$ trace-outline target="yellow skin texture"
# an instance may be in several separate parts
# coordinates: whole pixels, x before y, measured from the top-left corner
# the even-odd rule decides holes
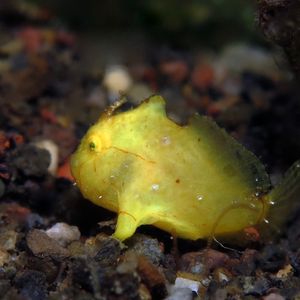
[[[264,195],[269,187],[269,180],[264,168],[257,158],[208,118],[197,115],[193,116],[187,126],[180,126],[167,118],[165,110],[165,101],[159,96],[153,96],[132,110],[112,115],[108,113],[101,116],[98,122],[88,130],[76,152],[72,155],[71,164],[72,173],[83,195],[94,203],[117,213],[118,217],[116,229],[114,236],[122,241],[133,235],[139,225],[151,224],[181,238],[192,239],[216,237],[233,233],[258,223],[265,218],[269,207],[268,197]]]

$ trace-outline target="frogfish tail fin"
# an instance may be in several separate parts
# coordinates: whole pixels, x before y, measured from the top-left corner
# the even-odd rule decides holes
[[[276,226],[278,232],[283,228],[286,223],[294,217],[296,212],[300,210],[300,159],[291,166],[285,174],[282,180],[268,195],[270,206],[268,217],[269,224],[275,226]]]

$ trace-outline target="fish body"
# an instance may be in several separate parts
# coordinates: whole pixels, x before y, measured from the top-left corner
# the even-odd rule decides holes
[[[240,231],[245,228],[259,223],[266,218],[272,200],[269,195],[270,181],[264,167],[257,157],[241,145],[209,118],[197,115],[193,116],[185,127],[172,122],[166,115],[165,102],[161,96],[153,96],[140,104],[137,108],[121,113],[104,113],[96,124],[91,127],[83,138],[78,148],[71,158],[71,167],[72,173],[83,196],[94,203],[117,213],[118,217],[116,229],[114,236],[122,241],[133,235],[139,225],[151,224],[179,237],[193,240],[201,238],[217,237]]]

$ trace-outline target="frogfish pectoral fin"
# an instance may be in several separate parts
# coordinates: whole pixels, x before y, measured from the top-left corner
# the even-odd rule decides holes
[[[112,236],[122,241],[132,236],[135,232],[140,223],[136,216],[126,211],[120,211],[118,215],[117,223],[115,232]]]

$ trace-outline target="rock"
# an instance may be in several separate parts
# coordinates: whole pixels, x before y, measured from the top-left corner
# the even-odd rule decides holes
[[[104,299],[110,299],[139,300],[139,279],[136,273],[124,273],[122,274],[117,272],[112,268],[107,267],[103,268],[96,262],[92,260],[86,260],[82,258],[79,259],[75,259],[72,264],[71,267],[73,285],[78,286],[87,291],[95,294],[99,294]]]
[[[17,237],[18,233],[12,230],[6,230],[0,232],[0,248],[6,250],[14,250],[16,245]]]
[[[207,249],[200,252],[191,252],[187,253],[182,256],[179,264],[180,266],[180,270],[185,272],[199,275],[203,275],[208,273],[212,271],[217,268],[224,267],[228,264],[230,260],[228,255],[224,253],[211,249]]]
[[[282,280],[286,280],[292,276],[294,272],[293,267],[292,268],[291,264],[288,264],[286,265],[281,269],[277,272],[276,277],[281,279]]]
[[[125,67],[121,65],[111,65],[106,69],[103,81],[104,86],[111,92],[117,95],[121,92],[127,92],[132,83],[132,79],[131,79],[130,75]]]
[[[117,240],[111,237],[109,237],[100,234],[95,237],[89,238],[91,239],[86,240],[85,244],[86,252],[87,252],[89,256],[93,257],[95,261],[96,261],[102,266],[112,266],[116,265],[121,252],[122,246],[122,244]]]
[[[82,242],[78,241],[74,241],[70,245],[69,244],[67,248],[70,253],[70,256],[73,257],[84,257],[86,255],[85,246]]]
[[[55,258],[61,258],[59,259],[65,258],[69,256],[69,251],[66,249],[60,246],[58,242],[51,238],[44,232],[40,230],[34,229],[33,230],[29,232],[26,238],[27,244],[29,248],[33,253],[35,255],[39,257],[43,257],[48,256]]]
[[[49,257],[45,257],[41,258],[40,257],[32,256],[33,257],[28,257],[26,265],[28,269],[38,271],[44,274],[48,283],[53,283],[57,278],[59,271],[59,269],[60,265],[53,259]]]
[[[177,277],[175,283],[175,287],[178,288],[187,288],[196,293],[197,295],[201,283],[199,281],[193,280],[186,278],[181,277]]]
[[[170,288],[169,295],[169,296],[164,299],[167,300],[190,300],[194,299],[193,294],[193,292],[188,288],[180,288],[173,286]]]
[[[265,300],[283,300],[287,299],[279,294],[275,293],[271,293],[266,296],[261,299]]]
[[[134,251],[138,254],[144,256],[149,259],[149,261],[155,265],[159,265],[163,259],[164,257],[163,250],[163,246],[159,243],[157,239],[147,237],[147,236],[139,234],[135,234],[134,236],[127,241],[127,243],[130,249]]]
[[[97,275],[99,267],[94,263],[92,262],[88,263],[85,259],[81,258],[77,258],[79,259],[74,259],[73,262],[70,267],[71,269],[72,279],[73,285],[79,286],[80,288],[85,290],[89,292],[94,292],[93,281],[93,274]],[[93,270],[93,273],[91,273],[91,270]]]
[[[249,276],[254,274],[256,267],[256,261],[257,251],[252,249],[247,249],[243,252],[242,256],[237,264],[232,267],[232,270],[237,273],[243,275],[241,274]]]
[[[110,237],[106,239],[101,241],[100,240],[98,245],[99,249],[94,257],[95,261],[99,262],[100,264],[104,266],[105,265],[112,266],[116,264],[120,255],[121,251],[121,245],[119,241],[113,238]]]
[[[0,267],[3,267],[4,264],[8,262],[10,257],[7,251],[2,249],[0,249]]]
[[[287,255],[282,247],[281,247],[277,245],[270,244],[270,245],[265,246],[263,250],[257,255],[257,261],[258,265],[257,267],[262,269],[263,271],[270,272],[275,272],[282,268],[283,268],[286,263],[287,259]]]
[[[275,60],[272,54],[261,48],[249,46],[245,44],[237,44],[235,45],[231,45],[225,48],[219,59],[216,63],[216,65],[224,65],[227,70],[232,73],[239,73],[243,71],[249,71],[266,76],[271,78],[278,79],[282,76],[279,71],[278,64]]]
[[[261,296],[267,292],[267,291],[271,286],[270,287],[270,282],[265,278],[258,278],[247,276],[246,276],[242,278],[243,282],[243,290],[245,295]]]
[[[47,298],[47,293],[48,295],[47,289],[46,278],[44,274],[40,272],[31,270],[27,270],[22,273],[18,275],[17,276],[15,280],[15,285],[19,291],[22,296],[26,299],[37,300],[43,300]]]
[[[48,170],[48,167],[50,163],[50,155],[48,151],[44,149],[40,149],[32,145],[22,145],[12,151],[10,159],[11,165],[24,175],[27,176],[41,177],[47,174]]]
[[[101,288],[101,295],[103,295],[105,299],[113,299],[136,300],[140,299],[139,296],[139,288],[140,284],[138,276],[134,273],[128,274],[124,274],[112,273],[111,275],[107,274],[101,278],[99,284]],[[160,299],[159,297],[155,299]]]
[[[50,155],[50,163],[48,167],[48,170],[50,174],[54,176],[56,173],[58,166],[59,150],[58,145],[51,140],[46,140],[48,139],[44,140],[38,141],[34,143],[35,146],[41,149],[44,149],[48,151]]]
[[[52,226],[52,227],[47,230],[46,229],[46,234],[51,238],[58,242],[61,246],[65,247],[66,246],[72,242],[80,239],[80,232],[77,226],[71,226],[65,223],[57,223]]]
[[[166,283],[166,279],[156,266],[153,265],[146,257],[142,256],[138,256],[138,264],[137,269],[139,276],[140,274],[141,279],[145,284],[151,293],[153,299],[164,299],[167,294]]]
[[[131,251],[127,251],[122,257],[122,261],[121,262],[117,267],[117,272],[121,274],[126,273],[131,273],[135,272],[138,266],[138,258],[135,252]]]
[[[214,272],[214,279],[218,282],[222,284],[222,283],[226,283],[229,282],[232,277],[232,275],[227,269],[223,268],[217,268]]]

